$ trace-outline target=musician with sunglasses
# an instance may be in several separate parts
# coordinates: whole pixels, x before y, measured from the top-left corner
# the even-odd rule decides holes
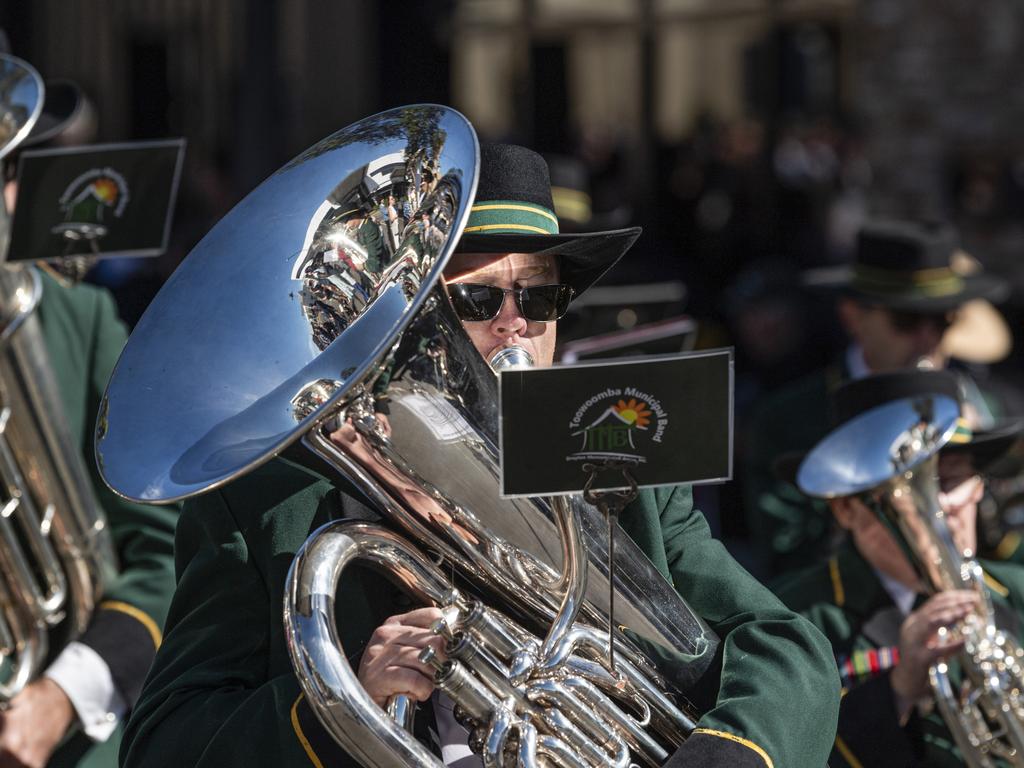
[[[917,367],[944,369],[951,363],[948,342],[954,335],[969,332],[963,312],[966,304],[998,319],[995,309],[987,302],[1006,298],[1009,283],[982,270],[974,260],[959,250],[955,232],[949,227],[922,222],[877,220],[864,225],[858,236],[856,252],[850,268],[822,270],[807,275],[808,284],[837,291],[836,311],[849,341],[834,363],[761,398],[746,429],[747,456],[741,467],[745,507],[754,541],[760,544],[763,570],[773,575],[807,566],[828,550],[832,519],[824,505],[802,497],[792,486],[779,482],[772,472],[773,462],[790,451],[805,451],[823,435],[831,421],[829,394],[846,381],[872,374]],[[960,373],[974,426],[989,426],[1000,408],[989,392],[983,394],[971,377]]]
[[[301,691],[288,655],[281,617],[286,573],[295,553],[315,528],[336,517],[375,519],[379,516],[353,488],[343,493],[321,477],[278,459],[238,481],[186,503],[176,540],[179,582],[163,644],[126,733],[121,764],[130,768],[287,765],[348,766],[357,764],[327,735]],[[621,516],[621,526],[721,638],[721,653],[692,696],[703,712],[696,732],[668,762],[672,765],[822,768],[829,754],[838,706],[838,680],[825,638],[741,569],[711,535],[686,486],[643,491]],[[553,363],[557,323],[573,297],[582,293],[621,257],[640,233],[638,229],[582,234],[559,234],[552,208],[547,168],[540,156],[519,146],[492,145],[481,147],[480,181],[467,226],[446,268],[445,278],[452,305],[477,351],[488,361],[505,354],[528,355],[537,367]],[[345,570],[336,600],[340,641],[369,696],[381,705],[393,694],[406,694],[423,704],[415,721],[419,739],[435,748],[447,765],[480,766],[447,700],[434,692],[432,668],[418,657],[427,645],[443,656],[443,642],[429,627],[441,614],[436,608],[416,608],[405,595],[373,571],[356,564]],[[342,442],[352,435],[342,426],[331,438]]]

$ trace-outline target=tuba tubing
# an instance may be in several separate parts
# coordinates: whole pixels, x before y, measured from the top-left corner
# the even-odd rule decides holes
[[[0,684],[0,707],[10,700],[38,675],[52,645],[72,640],[85,631],[109,571],[116,568],[116,557],[103,514],[97,507],[88,473],[68,426],[61,398],[36,311],[44,290],[39,272],[26,264],[1,264],[0,269],[0,661],[6,662]],[[4,100],[0,107],[1,159],[27,137],[42,110],[45,88],[39,74],[23,60],[0,53],[0,72],[5,84]],[[0,198],[0,256],[7,251],[10,217]],[[51,636],[58,624],[60,635],[51,644]]]
[[[508,669],[480,646],[494,648],[497,654],[515,650],[527,637],[535,646],[540,641],[502,615],[467,600],[436,567],[403,537],[374,523],[330,522],[314,533],[296,556],[289,571],[284,618],[289,651],[303,688],[322,723],[354,757],[371,766],[441,765],[428,750],[407,735],[408,719],[389,715],[370,700],[343,652],[336,628],[335,596],[338,582],[346,568],[358,561],[375,568],[417,601],[474,616],[468,623],[477,644],[471,654],[454,654],[477,671],[490,668],[508,676]],[[595,680],[587,680],[587,662],[582,659],[551,676],[527,685],[527,700],[557,705],[569,723],[543,710],[534,710],[534,718],[554,718],[547,726],[567,740],[551,756],[582,751],[590,758],[583,765],[628,765],[630,748],[648,765],[659,766],[668,756],[668,751],[644,729],[656,721],[662,733],[682,738],[694,729],[694,722],[648,681],[648,677],[628,659],[619,660],[620,679],[606,673]],[[445,671],[458,676],[458,687],[469,687],[480,717],[502,712],[490,727],[502,729],[502,723],[515,722],[511,710],[503,709],[497,692],[504,684],[486,672],[479,675],[486,685],[462,671]],[[607,638],[594,629],[578,625],[565,642],[597,659],[606,658]],[[623,696],[623,690],[645,702],[643,719],[634,718],[612,703],[609,694]],[[500,754],[490,754],[484,749],[483,761],[498,760]],[[612,754],[602,751],[609,742],[616,746]],[[558,737],[550,733],[545,753]],[[514,688],[502,692],[514,696]],[[482,664],[477,655],[489,658]]]

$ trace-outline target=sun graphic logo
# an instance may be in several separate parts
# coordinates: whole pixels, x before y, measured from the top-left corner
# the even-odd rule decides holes
[[[119,191],[115,182],[111,178],[103,177],[96,180],[92,186],[91,193],[109,207],[113,207],[119,196]]]
[[[109,224],[110,220],[122,216],[130,198],[128,186],[124,176],[112,168],[107,167],[84,172],[68,185],[59,199],[59,207],[63,213],[65,223],[97,225]]]
[[[613,407],[616,413],[623,422],[639,429],[646,430],[650,424],[649,417],[653,414],[647,407],[647,403],[630,398],[628,402],[620,399],[617,404]]]
[[[660,442],[667,420],[667,415],[657,399],[632,387],[622,389],[610,388],[589,398],[579,407],[570,423],[571,435],[580,439],[580,446],[577,452],[566,458],[570,460],[597,459],[627,459],[641,462],[646,461],[641,452],[652,442]],[[655,434],[651,434],[653,425]]]

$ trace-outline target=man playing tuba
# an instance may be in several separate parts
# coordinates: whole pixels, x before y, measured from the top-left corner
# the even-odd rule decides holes
[[[312,472],[278,458],[246,477],[186,504],[176,540],[179,581],[164,642],[127,731],[121,755],[124,766],[352,765],[357,763],[327,736],[302,693],[290,662],[280,615],[287,571],[295,553],[312,531],[336,518],[376,518],[353,489],[340,491]],[[621,516],[622,527],[722,639],[722,654],[694,696],[706,711],[693,735],[668,762],[673,765],[815,767],[823,766],[831,743],[838,702],[837,678],[823,638],[808,622],[788,610],[738,566],[711,536],[702,515],[693,508],[689,486],[642,492]],[[474,346],[485,359],[513,346],[525,350],[539,366],[552,364],[557,323],[570,301],[615,263],[639,234],[635,229],[579,237],[571,255],[550,255],[559,243],[546,165],[536,153],[511,145],[481,147],[481,176],[468,226],[445,273],[452,304]],[[435,747],[447,764],[468,766],[480,760],[466,747],[467,736],[433,690],[432,671],[419,655],[428,645],[443,654],[442,642],[430,629],[440,611],[416,607],[372,571],[355,566],[340,583],[338,632],[365,689],[379,705],[395,694],[406,694],[425,705],[417,720],[421,740]]]
[[[811,620],[830,639],[844,688],[835,747],[830,766],[952,766],[966,764],[947,725],[936,710],[929,680],[929,668],[953,657],[965,646],[961,637],[946,632],[979,608],[979,593],[968,589],[944,590],[930,594],[929,582],[940,583],[937,575],[919,572],[875,509],[860,494],[832,498],[827,502],[839,526],[847,533],[846,542],[828,562],[782,578],[775,591],[786,604]],[[1020,435],[1022,424],[1015,422],[972,433],[963,421],[938,458],[939,501],[954,543],[961,553],[976,552],[976,514],[985,487],[981,473],[1010,449]],[[837,389],[832,401],[841,425],[879,404],[902,398],[942,395],[957,398],[960,391],[954,374],[948,372],[921,371],[873,376]],[[1019,638],[1024,614],[1024,569],[1012,562],[980,561],[998,625]],[[926,567],[939,561],[926,531],[920,530],[912,537]],[[868,463],[850,447],[845,455],[832,457],[850,467]]]

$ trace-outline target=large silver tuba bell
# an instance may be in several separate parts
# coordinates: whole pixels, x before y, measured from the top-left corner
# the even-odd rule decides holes
[[[472,346],[450,305],[440,277],[468,216],[477,183],[479,150],[474,130],[461,114],[443,106],[419,105],[386,112],[343,129],[303,153],[259,186],[207,235],[170,279],[136,328],[110,382],[96,450],[107,482],[127,498],[156,502],[173,501],[222,485],[302,441],[325,465],[357,485],[383,514],[390,526],[351,521],[330,524],[313,535],[292,563],[285,618],[296,673],[321,722],[366,767],[440,763],[403,728],[405,701],[393,701],[396,719],[377,707],[362,689],[337,638],[334,605],[337,580],[352,561],[370,563],[423,603],[442,607],[446,618],[435,630],[447,638],[450,662],[437,664],[437,683],[452,699],[488,764],[533,764],[539,760],[569,766],[660,764],[694,726],[683,695],[711,664],[718,640],[627,537],[615,544],[616,665],[608,658],[608,541],[603,517],[580,499],[500,499],[497,445],[497,377]],[[393,212],[381,209],[390,194],[402,202]]]
[[[829,498],[870,493],[920,575],[928,592],[956,589],[976,591],[980,608],[951,630],[966,642],[958,657],[964,678],[961,686],[954,685],[946,661],[930,668],[930,679],[937,707],[954,737],[966,764],[974,768],[994,768],[1001,759],[1014,766],[1024,765],[1024,652],[1016,639],[996,626],[993,607],[974,553],[960,551],[954,541],[938,501],[938,452],[956,432],[960,406],[952,397],[937,395],[901,399],[870,409],[829,434],[807,455],[798,472],[797,482],[802,491],[814,497]]]
[[[55,644],[73,639],[85,630],[102,589],[103,581],[116,562],[105,520],[94,499],[92,487],[76,441],[70,436],[59,392],[35,310],[43,294],[39,272],[24,265],[0,264],[0,658],[4,663],[0,686],[0,704],[7,702],[40,672],[48,654],[54,627],[62,626]],[[0,159],[27,137],[42,109],[45,88],[37,72],[23,60],[0,53]],[[7,250],[9,216],[0,197],[0,255]]]

